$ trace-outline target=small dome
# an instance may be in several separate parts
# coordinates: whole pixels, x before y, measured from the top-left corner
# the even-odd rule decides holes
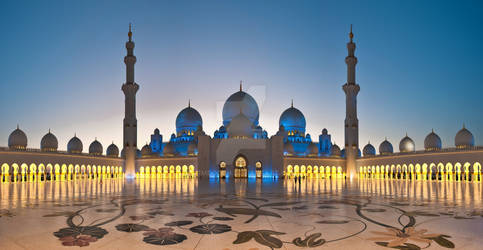
[[[174,156],[175,152],[175,149],[173,143],[169,142],[171,143],[168,143],[164,146],[163,153],[164,156]]]
[[[426,151],[433,151],[440,150],[442,147],[442,143],[440,138],[433,130],[431,133],[427,135],[424,141],[424,147]]]
[[[103,148],[100,142],[96,140],[91,143],[89,147],[89,154],[96,155],[102,155],[103,149]]]
[[[137,149],[136,150],[136,158],[142,158],[141,150]]]
[[[379,149],[379,153],[382,155],[392,154],[393,152],[393,147],[391,143],[386,139],[380,144]]]
[[[17,129],[12,132],[9,136],[8,141],[8,145],[10,149],[21,150],[25,150],[27,146],[27,137],[25,133],[22,130],[21,131],[17,125]]]
[[[331,156],[336,157],[340,157],[341,155],[341,150],[338,145],[334,143],[331,148]]]
[[[285,110],[281,115],[279,121],[279,126],[284,126],[285,130],[288,131],[297,131],[303,133],[305,133],[306,125],[306,121],[304,116],[301,111],[291,106],[291,107]]]
[[[327,135],[328,133],[328,131],[325,127],[322,131],[323,136],[324,135]]]
[[[193,140],[188,146],[188,147],[187,151],[188,155],[197,155],[198,153],[197,145]]]
[[[70,139],[68,143],[67,148],[68,153],[82,153],[83,147],[83,145],[80,139],[75,135],[74,137]]]
[[[374,156],[376,154],[376,150],[374,146],[369,142],[363,149],[363,155],[366,156]]]
[[[250,120],[253,125],[258,125],[259,117],[259,111],[258,106],[255,100],[252,96],[245,92],[240,89],[240,91],[236,92],[229,97],[224,104],[222,112],[223,120],[223,125],[226,126],[241,112]]]
[[[112,157],[118,157],[119,155],[119,148],[113,143],[110,145],[109,145],[106,151],[106,155]]]
[[[293,146],[290,142],[286,142],[285,144],[284,142],[284,155],[294,155],[294,150]]]
[[[310,143],[308,147],[307,148],[307,152],[308,156],[317,156],[319,152],[317,151],[319,151],[317,145],[314,143]]]
[[[458,132],[455,137],[455,146],[458,148],[466,148],[473,147],[474,145],[474,138],[472,133],[463,126],[463,128],[459,131]]]
[[[179,113],[176,118],[176,130],[178,134],[182,131],[194,131],[200,126],[202,126],[202,118],[198,111],[190,106],[188,106]]]
[[[244,114],[240,113],[238,115],[233,118],[227,127],[228,136],[231,138],[252,138],[253,136],[253,124],[250,119],[247,118]]]
[[[415,150],[415,144],[413,140],[409,137],[406,135],[400,142],[399,147],[399,151],[403,153],[414,152]]]
[[[53,151],[57,151],[58,145],[58,141],[56,137],[50,131],[45,135],[42,137],[41,142],[41,146],[40,144],[41,151],[48,151],[52,152]]]
[[[141,157],[146,158],[144,157],[149,157],[152,153],[151,147],[147,144],[143,146],[141,150]]]

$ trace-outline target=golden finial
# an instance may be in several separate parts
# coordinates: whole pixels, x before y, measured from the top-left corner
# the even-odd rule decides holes
[[[293,98],[291,101],[291,106],[293,109]]]
[[[352,23],[350,26],[350,32],[349,34],[350,40],[351,43],[353,40],[354,35],[352,31]]]
[[[190,104],[190,98],[189,100],[188,105],[189,109],[191,107]]]
[[[132,25],[133,24],[129,23],[129,31],[128,33],[129,41],[133,40],[132,39],[132,32],[131,27],[132,29]]]
[[[240,91],[242,91],[242,80],[240,80]]]

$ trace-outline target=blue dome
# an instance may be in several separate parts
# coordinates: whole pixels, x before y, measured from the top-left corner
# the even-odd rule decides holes
[[[255,100],[252,96],[247,93],[240,90],[229,97],[224,104],[222,113],[223,119],[223,124],[226,128],[231,121],[234,117],[241,113],[249,119],[251,123],[257,126],[259,122],[259,111],[258,106]]]
[[[380,144],[379,149],[379,153],[382,155],[392,154],[393,152],[393,147],[391,143],[386,139]]]
[[[374,146],[372,144],[368,143],[363,149],[363,155],[366,156],[374,156],[376,154],[376,150]]]
[[[306,121],[304,116],[301,111],[297,109],[292,106],[284,111],[280,116],[279,125],[284,127],[285,131],[292,131],[296,130],[300,132],[305,133],[306,125]]]
[[[176,119],[176,129],[177,133],[179,133],[184,130],[190,131],[194,132],[199,126],[202,127],[202,118],[198,111],[192,107],[188,106],[179,113]]]

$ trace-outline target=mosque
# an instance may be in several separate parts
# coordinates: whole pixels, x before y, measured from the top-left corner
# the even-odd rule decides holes
[[[226,99],[222,112],[223,122],[211,136],[204,132],[202,115],[190,104],[176,115],[175,132],[165,140],[157,128],[150,137],[150,143],[140,147],[137,143],[136,95],[140,87],[134,80],[134,66],[136,62],[132,33],[130,27],[126,44],[127,54],[124,59],[126,67],[126,82],[121,86],[125,97],[125,117],[123,121],[123,145],[119,147],[111,143],[105,151],[99,141],[94,140],[85,152],[83,143],[76,135],[67,142],[67,151],[59,151],[57,137],[50,131],[41,140],[40,149],[28,148],[27,134],[18,127],[9,135],[7,147],[0,147],[1,181],[51,180],[63,180],[77,178],[222,178],[359,178],[365,177],[454,180],[481,180],[481,164],[483,160],[483,146],[475,146],[473,134],[464,127],[455,134],[454,148],[442,148],[441,138],[432,130],[424,140],[424,150],[416,151],[414,141],[407,135],[399,142],[399,152],[395,152],[392,143],[386,140],[380,143],[377,154],[375,147],[369,143],[360,150],[359,141],[359,121],[357,115],[357,97],[360,87],[356,82],[356,64],[354,36],[351,29],[347,46],[348,54],[345,60],[347,67],[347,82],[341,86],[346,95],[345,144],[340,146],[333,144],[328,130],[324,128],[318,136],[318,141],[306,132],[306,120],[302,111],[292,105],[282,112],[279,119],[279,130],[273,135],[269,135],[259,122],[259,108],[254,98],[241,88]]]

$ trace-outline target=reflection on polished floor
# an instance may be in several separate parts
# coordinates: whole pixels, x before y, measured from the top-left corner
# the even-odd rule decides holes
[[[83,246],[107,249],[156,248],[177,249],[300,249],[304,248],[323,249],[346,249],[353,246],[359,249],[395,248],[400,249],[442,249],[446,248],[469,249],[481,249],[483,225],[482,182],[456,182],[378,179],[358,179],[266,180],[246,179],[226,180],[204,179],[140,179],[136,180],[114,179],[85,179],[69,181],[0,183],[0,249],[52,249]]]

